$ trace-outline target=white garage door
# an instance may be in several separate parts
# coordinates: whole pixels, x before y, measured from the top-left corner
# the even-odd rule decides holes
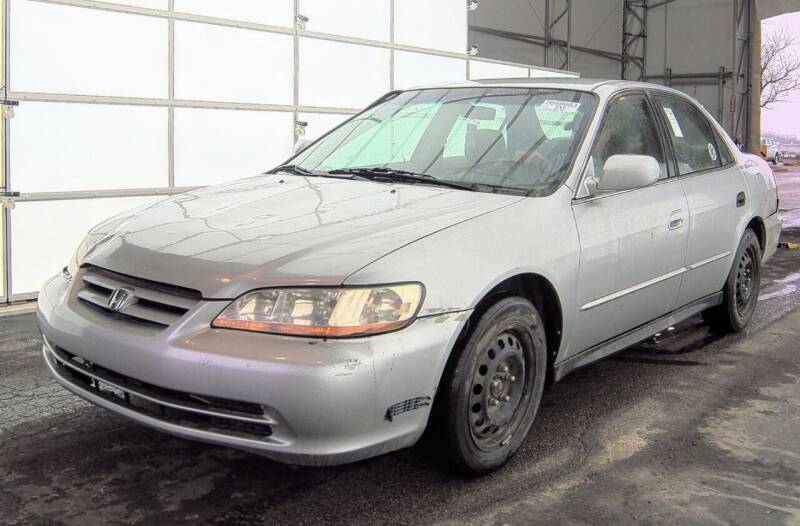
[[[390,89],[434,82],[501,74],[531,76],[529,68],[473,61],[471,70],[467,54],[467,17],[465,0],[105,0],[5,0],[4,74],[9,99],[20,101],[13,118],[4,119],[4,177],[8,190],[21,192],[14,209],[3,209],[0,300],[32,299],[44,279],[62,268],[86,231],[106,217],[192,187],[218,183],[264,171],[288,158],[298,136],[316,137]]]

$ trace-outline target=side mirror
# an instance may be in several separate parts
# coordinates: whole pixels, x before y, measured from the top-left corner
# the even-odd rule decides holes
[[[299,139],[295,144],[293,150],[293,155],[297,155],[309,147],[314,141],[309,139]]]
[[[596,183],[596,190],[601,191],[619,191],[646,187],[656,182],[660,175],[660,167],[658,162],[653,156],[633,155],[611,155],[604,164],[603,171]]]

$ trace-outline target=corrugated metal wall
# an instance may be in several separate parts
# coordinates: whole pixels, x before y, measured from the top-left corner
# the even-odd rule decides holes
[[[628,17],[628,38],[641,32],[646,35],[645,39],[635,39],[630,51],[635,58],[645,56],[646,72],[635,63],[630,64],[625,78],[638,80],[643,72],[647,81],[672,85],[697,98],[733,135],[737,119],[736,113],[742,109],[742,94],[737,95],[736,70],[747,73],[747,62],[741,64],[742,53],[746,48],[749,28],[747,24],[749,0],[648,0],[631,2],[633,14]],[[568,0],[480,0],[478,8],[470,13],[469,42],[478,46],[480,56],[545,65],[546,49],[550,49],[548,65],[558,67],[564,49],[558,42],[569,39],[572,47],[569,68],[587,77],[619,79],[622,71],[623,27],[625,20],[625,0],[571,0],[571,31],[566,17],[558,19]],[[742,132],[745,122],[739,122],[738,134]],[[547,25],[552,25],[549,38],[546,29]],[[747,88],[745,79],[739,90]]]

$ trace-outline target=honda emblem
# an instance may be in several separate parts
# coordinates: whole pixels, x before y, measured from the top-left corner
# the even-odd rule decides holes
[[[108,308],[117,313],[127,307],[135,301],[134,293],[131,289],[123,288],[118,288],[113,291],[109,297],[107,303]]]

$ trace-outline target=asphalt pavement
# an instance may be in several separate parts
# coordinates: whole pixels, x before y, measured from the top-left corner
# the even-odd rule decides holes
[[[146,429],[86,403],[60,388],[48,377],[40,355],[41,341],[31,314],[0,318],[0,524],[429,524],[800,524],[800,309],[800,250],[781,250],[764,270],[761,298],[754,322],[744,334],[719,338],[709,333],[698,318],[572,375],[547,390],[534,429],[507,468],[480,479],[460,479],[441,467],[434,457],[417,447],[354,464],[330,468],[294,468],[238,451],[187,441]],[[800,210],[800,173],[781,175],[782,195],[797,195]],[[795,213],[789,196],[781,205],[790,216]],[[787,238],[800,238],[799,231],[788,231]]]

